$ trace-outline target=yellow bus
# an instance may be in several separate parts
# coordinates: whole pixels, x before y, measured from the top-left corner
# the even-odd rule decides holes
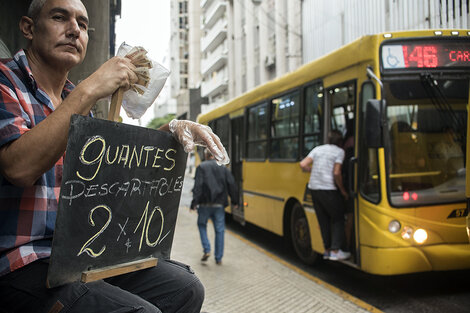
[[[248,222],[288,239],[301,261],[312,264],[325,252],[316,215],[307,187],[309,173],[302,172],[299,163],[313,147],[325,143],[329,131],[336,130],[355,136],[352,152],[343,163],[349,192],[354,204],[352,231],[346,231],[352,258],[344,262],[369,273],[385,275],[470,268],[470,245],[466,234],[465,157],[467,138],[467,108],[469,101],[470,57],[470,30],[428,30],[384,33],[362,37],[281,77],[257,87],[219,107],[198,117],[199,122],[211,126],[227,148],[231,159],[231,170],[239,185],[242,205],[236,210],[227,207],[226,212],[242,223]]]

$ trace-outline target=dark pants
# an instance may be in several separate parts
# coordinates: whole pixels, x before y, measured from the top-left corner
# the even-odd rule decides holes
[[[159,259],[156,267],[138,271],[90,283],[84,283],[78,282],[50,289],[45,287],[48,264],[42,260],[36,261],[16,271],[0,277],[0,312],[70,312],[90,313],[117,312],[200,312],[204,297],[204,287],[189,266],[169,260]],[[63,306],[62,310],[50,311],[55,304],[59,308]]]
[[[343,244],[345,235],[344,224],[344,215],[345,211],[343,198],[341,194],[338,190],[311,190],[310,189],[315,210],[320,227],[325,248],[325,249],[336,250],[341,248]]]

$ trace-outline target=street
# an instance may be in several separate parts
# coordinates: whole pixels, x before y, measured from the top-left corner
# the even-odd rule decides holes
[[[442,272],[431,272],[394,276],[381,276],[368,274],[338,262],[322,261],[314,266],[306,266],[300,262],[290,248],[285,246],[283,238],[249,224],[242,226],[236,222],[227,220],[227,231],[235,234],[294,266],[379,309],[388,313],[409,313],[421,312],[432,313],[445,312],[462,313],[467,312],[470,307],[470,270]],[[187,210],[191,199],[189,191],[193,183],[191,176],[185,176],[184,189],[180,205],[180,210]],[[200,244],[197,238],[193,238],[194,244]],[[192,227],[197,228],[196,223]]]

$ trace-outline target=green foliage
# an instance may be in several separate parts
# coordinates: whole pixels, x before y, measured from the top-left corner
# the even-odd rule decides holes
[[[174,114],[168,114],[163,117],[155,118],[150,121],[147,125],[148,128],[157,129],[166,124],[176,117],[176,115]]]

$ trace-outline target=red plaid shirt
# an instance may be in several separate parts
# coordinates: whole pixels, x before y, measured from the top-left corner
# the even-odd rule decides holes
[[[13,185],[0,175],[0,276],[4,275],[36,260],[50,256],[52,238],[56,217],[62,175],[63,157],[61,157],[53,167],[39,178],[32,187],[22,188]],[[24,51],[20,50],[13,58],[0,60],[0,147],[17,139],[43,120],[54,111],[54,107],[49,97],[37,84],[30,69]],[[62,93],[62,98],[66,97],[74,87],[71,82],[67,81]]]

